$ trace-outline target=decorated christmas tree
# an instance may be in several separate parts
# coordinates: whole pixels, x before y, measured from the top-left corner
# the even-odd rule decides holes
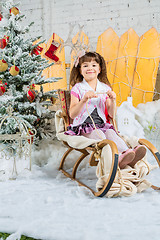
[[[45,120],[53,117],[52,113],[48,107],[52,104],[51,99],[57,96],[55,91],[43,92],[43,84],[57,81],[57,78],[52,78],[46,79],[42,75],[42,71],[55,63],[49,64],[47,60],[41,57],[40,53],[42,49],[39,45],[45,41],[40,41],[40,37],[34,38],[27,38],[26,35],[30,30],[33,23],[30,23],[27,27],[21,26],[24,15],[22,15],[18,7],[20,6],[13,5],[12,1],[9,1],[2,6],[2,11],[0,14],[0,117],[4,117],[8,106],[12,106],[14,114],[15,115],[23,119],[26,123],[28,127],[32,129],[34,127],[37,131],[37,139],[41,139],[42,128],[45,126]],[[16,133],[17,129],[16,123],[14,121],[6,122],[4,129],[0,129],[0,134],[4,134],[6,133],[11,134]],[[36,85],[40,85],[40,91],[36,90]]]

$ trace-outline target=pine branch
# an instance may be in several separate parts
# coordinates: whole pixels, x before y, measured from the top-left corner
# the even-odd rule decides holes
[[[11,105],[14,111],[15,115],[23,119],[30,128],[35,127],[39,131],[36,135],[40,138],[38,139],[42,138],[41,134],[46,125],[43,125],[39,130],[36,123],[38,118],[44,122],[45,118],[49,118],[53,117],[49,108],[53,104],[49,100],[53,97],[57,98],[56,90],[49,91],[44,93],[42,84],[56,82],[61,78],[52,77],[46,79],[42,74],[44,69],[54,65],[54,62],[50,63],[47,59],[42,58],[40,54],[35,53],[34,49],[45,42],[45,40],[41,40],[41,36],[31,38],[27,39],[25,36],[26,33],[30,31],[30,27],[35,23],[33,21],[25,27],[21,27],[19,24],[25,16],[20,13],[15,16],[13,14],[9,14],[3,15],[7,20],[4,25],[0,29],[1,33],[5,35],[10,37],[5,48],[0,50],[0,58],[5,60],[8,64],[8,68],[5,72],[0,72],[0,78],[3,82],[2,84],[6,82],[7,84],[6,92],[0,97],[0,116],[6,114],[6,110],[9,105]],[[6,132],[11,133],[16,133],[17,128],[13,121],[11,121],[7,124],[6,129],[3,129],[4,133]],[[16,70],[11,76],[10,68],[14,66],[19,69],[16,76]],[[41,86],[39,91],[32,88],[33,83]],[[12,4],[6,4],[6,13],[13,7]],[[49,127],[46,127],[47,132]],[[34,44],[38,39],[39,41]]]

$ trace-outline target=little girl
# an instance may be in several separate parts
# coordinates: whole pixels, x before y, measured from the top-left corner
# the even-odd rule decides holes
[[[119,153],[119,167],[123,169],[126,165],[130,165],[132,167],[141,159],[145,156],[146,152],[146,148],[142,145],[137,147],[133,150],[128,148],[126,144],[117,134],[113,126],[109,121],[109,117],[113,118],[115,110],[116,94],[112,91],[111,86],[107,78],[106,65],[103,57],[99,54],[95,52],[84,52],[76,61],[72,69],[70,77],[70,84],[72,85],[70,109],[69,110],[70,116],[73,120],[73,124],[70,125],[65,133],[71,135],[82,135],[86,137],[99,140],[106,139],[112,140],[116,143]],[[94,125],[91,119],[92,118],[95,124]]]

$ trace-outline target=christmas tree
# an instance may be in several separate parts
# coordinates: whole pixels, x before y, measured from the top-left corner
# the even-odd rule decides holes
[[[51,99],[57,96],[55,90],[44,93],[42,84],[54,82],[58,80],[58,78],[52,78],[46,79],[42,75],[42,71],[55,63],[49,64],[47,60],[41,57],[40,53],[42,49],[39,45],[45,41],[40,41],[40,37],[34,38],[26,38],[26,33],[28,33],[33,23],[31,23],[25,27],[20,25],[24,16],[20,12],[18,6],[14,5],[12,1],[9,1],[3,5],[0,20],[0,117],[3,117],[6,113],[7,107],[11,105],[16,116],[23,119],[29,128],[33,129],[33,125],[37,131],[37,139],[41,139],[42,128],[45,124],[45,120],[54,117],[48,107],[52,104]],[[16,133],[17,129],[16,123],[13,121],[6,122],[5,126],[0,131],[1,135],[6,133],[11,134]],[[36,84],[41,86],[39,92],[35,88]],[[34,42],[38,42],[35,45]]]

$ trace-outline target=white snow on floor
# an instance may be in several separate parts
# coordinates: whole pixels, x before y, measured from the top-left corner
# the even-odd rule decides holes
[[[65,148],[61,143],[55,141],[51,144],[46,144],[39,150],[33,152],[33,158],[32,171],[24,170],[19,168],[19,174],[16,180],[7,180],[0,182],[0,232],[5,232],[12,233],[7,240],[15,240],[20,238],[21,234],[39,239],[48,240],[100,240],[104,239],[111,240],[159,240],[160,232],[160,192],[150,189],[142,193],[137,194],[131,197],[113,198],[96,198],[86,189],[77,185],[77,183],[65,177],[62,173],[58,171],[58,167]],[[155,185],[160,186],[160,170],[157,169],[150,173],[149,180]],[[81,172],[86,171],[90,174],[91,169],[86,165],[81,165]],[[149,160],[155,164],[153,157],[148,153]],[[69,169],[71,162],[66,167]],[[4,174],[1,174],[1,179],[3,179]],[[21,165],[19,161],[17,168]]]

